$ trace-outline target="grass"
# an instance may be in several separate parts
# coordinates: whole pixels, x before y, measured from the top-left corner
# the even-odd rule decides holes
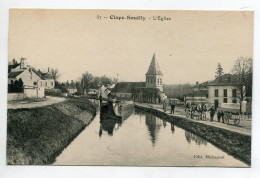
[[[8,110],[7,133],[7,165],[44,165],[53,163],[55,159],[68,144],[90,123],[94,116],[95,112],[95,108],[88,102],[82,100],[70,99],[71,100],[49,106],[38,108],[24,109]]]

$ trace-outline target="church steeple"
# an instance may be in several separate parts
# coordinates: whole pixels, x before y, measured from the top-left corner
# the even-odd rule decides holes
[[[155,56],[155,53],[154,53],[148,70],[146,74],[147,75],[163,75],[161,71],[158,63]]]
[[[155,53],[154,53],[148,70],[146,74],[146,87],[153,88],[157,88],[161,90],[162,92],[163,90],[163,86],[162,79],[163,73],[161,72],[157,59],[156,61]]]

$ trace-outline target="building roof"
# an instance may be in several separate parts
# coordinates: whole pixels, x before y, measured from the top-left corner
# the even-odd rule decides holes
[[[20,63],[14,64],[10,62],[10,65],[8,61],[8,73],[12,71],[11,70],[15,68],[20,65]]]
[[[228,74],[224,74],[224,75],[217,78],[213,81],[208,84],[210,86],[235,86],[239,85],[239,81],[238,77],[237,77],[234,75]]]
[[[24,69],[23,71],[11,72],[8,74],[8,78],[15,78],[19,75],[25,71]]]
[[[146,74],[147,75],[163,75],[161,71],[157,60],[156,59],[155,54],[154,52],[153,57],[151,61],[149,68]]]
[[[146,86],[146,82],[118,82],[112,90],[113,93],[117,92],[128,93],[132,93],[133,89],[136,87],[144,87]]]
[[[53,76],[49,73],[41,73],[41,78],[45,80],[48,79],[53,79]]]

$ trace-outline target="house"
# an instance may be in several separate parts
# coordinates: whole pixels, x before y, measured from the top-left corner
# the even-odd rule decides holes
[[[8,93],[13,93],[9,95],[8,96],[8,100],[14,100],[18,98],[21,99],[28,97],[29,98],[35,98],[44,97],[45,95],[43,86],[41,86],[41,83],[44,82],[40,76],[35,73],[32,69],[27,63],[26,58],[21,58],[21,59],[20,63],[16,63],[14,64],[15,59],[11,62],[14,62],[8,66],[9,71],[8,76]],[[15,94],[15,92],[11,90],[16,87],[15,86],[17,82],[15,81],[21,81],[22,85],[23,91],[18,91],[20,92],[20,94]],[[23,94],[21,94],[21,92],[23,92]]]
[[[77,89],[74,85],[74,87],[72,86],[68,86],[67,89],[68,95],[75,95],[73,94],[77,93]]]
[[[48,67],[48,69],[47,73],[41,73],[41,77],[44,81],[40,83],[40,86],[45,88],[46,89],[53,89],[55,87],[55,83],[54,78],[52,74],[50,69]]]
[[[225,105],[228,103],[239,104],[240,100],[240,90],[241,86],[239,82],[239,80],[236,76],[229,74],[225,74],[222,76],[217,78],[213,81],[209,83],[208,84],[208,99],[207,103],[209,106],[213,106],[216,108],[223,106],[221,105]],[[245,91],[245,87],[243,85],[243,91],[241,92]]]
[[[192,87],[192,90],[185,96],[184,97],[184,101],[185,103],[200,104],[206,104],[208,99],[208,83],[210,82],[206,82],[200,83],[197,81],[194,87]]]

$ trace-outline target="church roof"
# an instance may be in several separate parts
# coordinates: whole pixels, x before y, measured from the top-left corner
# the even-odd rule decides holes
[[[118,82],[112,90],[112,92],[115,92],[113,93],[117,92],[128,93],[132,93],[133,89],[136,87],[145,87],[146,83],[147,82]]]
[[[147,75],[163,75],[161,71],[158,63],[155,56],[155,54],[154,52],[153,57],[150,64],[149,68],[146,74]]]

